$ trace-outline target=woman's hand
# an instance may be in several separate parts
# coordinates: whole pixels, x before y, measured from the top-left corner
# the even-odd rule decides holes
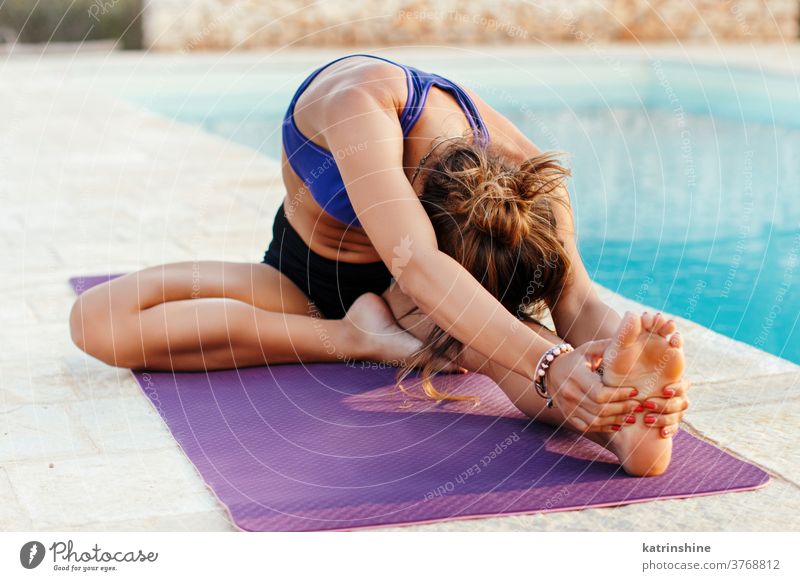
[[[612,340],[607,339],[584,343],[572,351],[555,358],[549,368],[545,380],[545,384],[555,406],[562,411],[568,423],[581,432],[611,432],[630,422],[627,418],[631,417],[635,408],[640,405],[638,401],[631,399],[632,387],[611,387],[604,384],[600,375],[595,372],[597,363]]]
[[[649,427],[657,427],[661,437],[668,438],[677,434],[684,414],[690,403],[686,393],[690,386],[689,381],[683,378],[677,382],[668,385],[663,388],[661,397],[649,397],[643,403],[645,418],[654,417],[655,421],[651,423],[644,423]]]

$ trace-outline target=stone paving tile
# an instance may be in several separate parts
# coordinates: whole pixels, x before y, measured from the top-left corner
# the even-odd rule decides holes
[[[84,401],[112,398],[123,398],[141,395],[141,390],[129,369],[110,366],[74,348],[72,352],[63,358],[67,374],[72,387],[78,395],[78,399]]]
[[[34,320],[24,324],[7,324],[3,326],[3,332],[5,336],[12,339],[5,341],[3,347],[0,351],[0,361],[16,361],[22,363],[29,362],[41,353],[45,354],[65,353],[75,348],[70,335],[67,317],[69,311],[65,310],[65,318],[62,322],[46,323],[39,323]],[[20,308],[26,302],[17,304],[15,308]]]
[[[16,289],[3,291],[3,298],[17,305],[25,303],[34,314],[37,322],[42,323],[66,325],[69,315],[69,310],[74,300],[74,293],[64,281],[52,280],[45,282],[40,279],[33,282],[26,276]]]
[[[21,249],[15,252],[9,253],[4,253],[3,259],[4,265],[4,269],[11,270],[18,273],[33,270],[45,270],[59,266],[62,259],[56,252],[54,243],[43,244],[30,242]]]
[[[692,416],[696,412],[718,412],[737,407],[754,408],[767,403],[781,404],[800,399],[800,372],[799,372],[753,378],[725,381],[713,383],[694,383],[690,389],[689,394]]]
[[[72,199],[70,188],[58,184],[49,191],[49,199],[34,204],[29,200],[21,215],[22,229],[25,233],[26,242],[30,245],[55,236],[58,240],[71,239],[77,235],[82,236],[86,234],[85,228],[94,223],[97,215],[104,216],[108,213],[114,224],[123,224],[133,219],[134,215],[122,204],[112,204],[108,202],[96,206],[92,203],[91,208],[85,208],[82,203],[89,200]],[[106,184],[106,192],[112,196],[118,192],[113,184]],[[106,227],[102,232],[106,235]]]
[[[28,513],[38,529],[71,529],[76,526],[112,520],[135,520],[219,510],[219,503],[200,479],[193,466],[178,448],[167,450],[127,452],[71,458],[53,462],[52,469],[47,462],[27,462],[10,465],[6,468],[10,481],[23,509]]]
[[[761,351],[756,348],[715,333],[703,328],[699,327],[683,333],[685,342],[684,348],[687,358],[687,377],[694,382],[718,382],[736,380],[749,377],[760,377],[766,375],[798,372],[800,367],[791,362]]]
[[[0,503],[0,532],[17,531],[21,531],[30,530],[33,525],[32,521],[23,510],[16,497],[5,469],[0,467]]]
[[[70,403],[68,407],[70,414],[83,426],[91,440],[102,453],[110,453],[122,451],[150,450],[160,448],[175,448],[175,440],[164,422],[145,396],[141,393],[130,397],[91,399]]]
[[[8,326],[23,327],[27,325],[33,325],[36,321],[36,315],[28,304],[22,300],[22,302],[10,300],[4,292],[0,304],[0,327],[6,328]],[[9,337],[9,335],[4,336]]]
[[[187,251],[191,256],[202,257],[203,260],[213,260],[235,262],[260,262],[267,248],[268,244],[253,244],[231,243],[221,239],[216,243],[211,240],[204,239],[204,240],[191,243],[187,243]]]
[[[96,453],[96,448],[88,436],[84,428],[71,417],[65,404],[60,403],[52,404],[30,404],[13,407],[4,405],[4,413],[0,414],[0,464],[35,459],[50,461],[58,459]]]
[[[663,500],[613,507],[533,515],[523,515],[458,521],[403,527],[388,527],[380,530],[389,532],[396,531],[480,531],[495,532],[526,531],[661,531],[800,531],[800,522],[795,515],[800,514],[800,490],[795,486],[776,480],[762,489],[693,498]]]
[[[133,263],[144,264],[157,264],[173,262],[190,259],[184,249],[166,240],[152,242],[144,241],[123,244],[112,240],[101,240],[94,243],[66,243],[57,248],[64,262],[71,261],[82,266],[83,271],[104,268],[108,271],[115,271],[121,265],[129,265]]]
[[[56,403],[77,400],[77,394],[70,381],[69,375],[65,373],[63,361],[56,357],[42,357],[35,360],[22,361],[14,360],[10,361],[6,360],[0,361],[0,409],[9,409],[26,404],[37,404]]]
[[[697,432],[713,443],[742,457],[754,460],[761,466],[782,476],[800,486],[800,448],[795,440],[800,420],[800,399],[792,399],[778,404],[757,404],[713,411],[699,411],[686,416],[686,422]]]
[[[170,515],[124,520],[109,520],[83,524],[69,529],[77,531],[103,531],[114,532],[118,531],[131,532],[190,532],[195,531],[230,532],[239,530],[232,522],[223,507],[218,510]]]

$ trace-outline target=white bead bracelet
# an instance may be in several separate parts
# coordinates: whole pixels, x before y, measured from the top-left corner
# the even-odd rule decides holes
[[[545,383],[546,373],[555,358],[562,354],[575,350],[569,343],[562,343],[553,346],[546,351],[540,358],[535,369],[534,382],[534,386],[538,394],[547,400],[547,407],[552,409],[553,405],[552,397],[547,391]]]

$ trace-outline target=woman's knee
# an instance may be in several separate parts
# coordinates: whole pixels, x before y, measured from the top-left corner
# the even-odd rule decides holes
[[[93,329],[95,329],[95,325],[88,314],[90,301],[86,295],[80,295],[74,302],[70,312],[69,321],[71,338],[74,344],[81,350],[86,352],[93,343]]]
[[[112,304],[99,293],[92,293],[88,291],[76,299],[72,307],[69,320],[71,339],[76,346],[86,353],[110,365],[121,367],[133,368],[137,366],[138,361],[133,351],[122,342],[115,340],[114,332],[128,326],[124,313],[113,313]],[[117,338],[121,333],[117,332]]]

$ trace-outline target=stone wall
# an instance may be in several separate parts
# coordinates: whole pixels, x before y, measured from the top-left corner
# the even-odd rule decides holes
[[[514,44],[538,42],[681,41],[795,41],[798,36],[798,16],[800,0],[439,0],[433,1],[409,0],[149,0],[144,17],[145,46],[158,50],[243,49],[270,46],[307,46],[444,45],[474,43]]]

